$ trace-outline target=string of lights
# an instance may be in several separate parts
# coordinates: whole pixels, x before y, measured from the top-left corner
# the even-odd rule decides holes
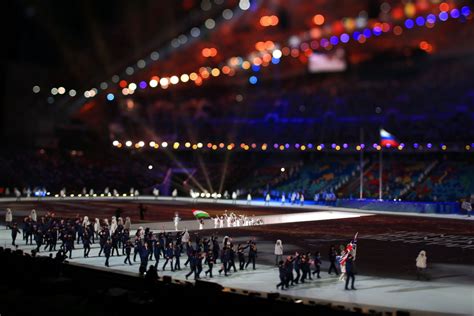
[[[403,151],[474,151],[474,143],[462,145],[458,144],[434,143],[401,143],[395,147],[389,145],[383,146],[377,143],[368,144],[360,143],[321,143],[317,144],[309,143],[248,143],[243,142],[239,144],[222,142],[218,143],[209,143],[200,142],[194,143],[187,141],[186,142],[148,141],[148,148],[152,150],[184,150],[231,151],[235,150],[244,151],[334,151],[378,151],[382,150]],[[115,148],[122,149],[141,150],[147,147],[145,141],[134,142],[130,140],[124,141],[113,140],[112,144]]]

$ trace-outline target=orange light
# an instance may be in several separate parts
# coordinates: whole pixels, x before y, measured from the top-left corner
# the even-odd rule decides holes
[[[274,49],[275,46],[273,42],[271,41],[266,41],[265,44],[265,48],[266,50],[270,50]]]
[[[194,72],[189,75],[189,76],[192,81],[195,81],[198,77],[198,75]]]
[[[260,24],[265,27],[270,25],[270,22],[268,16],[262,16],[260,19]]]
[[[427,49],[429,45],[426,41],[421,41],[419,45],[420,49],[425,50]]]
[[[441,11],[445,11],[445,12],[449,11],[449,4],[444,2],[439,5],[439,10]]]
[[[217,54],[217,49],[215,48],[210,48],[210,55],[211,57],[215,57]]]
[[[229,74],[230,70],[231,70],[230,67],[226,66],[225,65],[222,69],[222,73],[227,74]]]
[[[262,63],[262,59],[258,57],[256,57],[255,59],[254,57],[253,63],[256,65],[261,65]]]
[[[203,58],[204,57],[210,57],[210,50],[208,48],[204,48],[202,51]]]
[[[268,63],[269,62],[272,60],[272,55],[268,53],[263,56],[263,61]]]
[[[256,50],[261,51],[263,51],[265,48],[265,43],[263,42],[257,42],[255,45]],[[231,61],[232,63],[232,60]]]
[[[320,14],[318,14],[313,17],[313,21],[316,25],[320,25],[324,24],[325,20],[324,16]]]

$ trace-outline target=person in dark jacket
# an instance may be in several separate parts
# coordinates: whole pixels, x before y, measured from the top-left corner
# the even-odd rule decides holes
[[[206,277],[209,272],[210,278],[213,278],[213,273],[212,275],[213,270],[213,266],[215,262],[215,260],[213,256],[212,251],[208,251],[206,259],[208,266],[209,267],[207,271],[205,271],[205,273]]]
[[[295,257],[294,255],[293,263],[294,269],[296,273],[296,277],[294,279],[294,283],[298,284],[300,279],[301,273],[300,274],[301,268],[301,257],[299,253],[297,252],[295,252]]]
[[[12,241],[12,245],[15,246],[16,246],[16,243],[15,243],[18,233],[20,233],[20,231],[17,224],[15,223],[14,223],[11,230]]]
[[[166,265],[167,265],[169,261],[171,261],[170,265],[171,267],[171,271],[174,271],[173,261],[174,253],[173,244],[171,243],[170,242],[165,250],[165,262],[163,266],[163,271],[165,271]]]
[[[174,253],[175,263],[174,270],[181,270],[180,263],[181,249],[179,245],[180,244],[175,244],[174,249]]]
[[[288,256],[284,264],[285,272],[286,270],[285,282],[285,286],[287,289],[290,285],[293,286],[294,284],[294,278],[293,274],[294,266],[293,261],[294,263],[294,259],[292,256]]]
[[[194,250],[191,250],[190,255],[188,259],[191,271],[185,276],[186,280],[187,280],[190,275],[194,273],[195,275],[195,280],[196,278],[196,254]]]
[[[245,250],[248,246],[249,245],[245,246],[245,247],[240,244],[239,243],[237,253],[239,261],[239,270],[244,270],[245,262]]]
[[[104,254],[106,258],[105,265],[107,267],[109,267],[109,259],[111,254],[112,246],[111,241],[109,240],[107,240],[103,248]]]
[[[316,273],[318,279],[319,277],[320,279],[320,267],[322,263],[321,258],[320,252],[318,250],[313,257],[314,265],[314,271],[312,273],[314,276]]]
[[[249,246],[248,260],[245,267],[246,269],[250,263],[251,262],[252,262],[253,268],[254,271],[255,269],[255,262],[257,255],[257,247],[255,242],[249,242]]]
[[[336,261],[337,253],[334,245],[331,245],[328,257],[329,257],[330,265],[328,272],[328,274],[331,274],[333,269],[335,271],[336,275],[339,275],[339,273],[336,267]]]
[[[357,289],[354,287],[355,277],[354,271],[355,273],[354,264],[354,259],[352,255],[353,254],[349,254],[347,258],[345,263],[346,269],[346,277],[345,290],[349,290],[348,286],[349,282],[349,279],[352,279],[351,286],[352,291]]]
[[[276,286],[277,290],[280,286],[282,290],[286,289],[284,288],[286,284],[286,277],[287,273],[286,269],[284,265],[284,261],[279,261],[278,265],[280,282]]]
[[[89,253],[91,249],[91,243],[89,234],[86,230],[83,236],[83,240],[84,254],[84,258],[85,258],[89,257]]]
[[[129,263],[129,265],[132,265],[130,258],[131,250],[133,245],[131,240],[127,240],[124,247],[125,251],[126,257],[124,261],[124,264]]]

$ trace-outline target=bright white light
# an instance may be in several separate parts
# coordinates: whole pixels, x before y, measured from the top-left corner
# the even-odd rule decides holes
[[[152,170],[153,168],[152,164],[151,166],[150,164],[148,167],[149,170]]]
[[[279,170],[281,170],[281,172],[285,172],[285,168],[283,167]]]
[[[51,90],[51,94],[54,95],[56,95],[58,93],[58,89],[56,88],[52,88]]]
[[[72,88],[69,92],[69,95],[72,97],[76,96],[76,91],[73,89]]]
[[[179,78],[176,76],[172,76],[170,79],[171,84],[177,84],[179,82]]]
[[[136,90],[137,89],[137,85],[134,83],[130,83],[128,87],[130,91],[131,90]]]
[[[127,140],[125,144],[127,147],[131,147],[132,145],[132,141],[128,140],[128,142]]]
[[[166,148],[168,145],[168,143],[166,142],[162,142],[161,146],[164,148]]]
[[[273,51],[272,56],[277,59],[281,58],[282,54],[281,50],[277,49]]]
[[[168,86],[169,84],[169,79],[167,78],[161,78],[160,81],[160,85],[163,86]]]
[[[154,141],[150,141],[149,144],[150,147],[155,147],[156,143]]]
[[[89,91],[89,95],[90,97],[94,97],[96,95],[96,91],[93,89]]]
[[[154,88],[157,87],[158,83],[158,81],[154,79],[151,79],[149,83],[150,87]]]
[[[90,92],[89,91],[85,91],[84,93],[84,97],[87,98],[91,97],[90,96]]]
[[[33,92],[35,93],[39,93],[40,91],[40,87],[36,85],[36,86],[33,87]]]
[[[182,74],[180,78],[181,81],[184,82],[188,82],[189,80],[189,75],[185,74]]]
[[[145,145],[144,141],[139,141],[138,144],[139,147],[144,147]]]
[[[249,0],[240,0],[239,5],[240,9],[246,11],[244,10],[248,10],[250,8],[250,4]]]
[[[114,145],[112,146],[118,146],[119,142],[120,141],[114,140],[112,144]]]

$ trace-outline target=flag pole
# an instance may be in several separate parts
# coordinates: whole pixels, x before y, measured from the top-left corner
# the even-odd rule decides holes
[[[382,155],[383,147],[381,146],[379,153],[379,200],[382,200],[382,182],[383,166],[383,162]]]
[[[365,148],[362,148],[363,140],[363,128],[361,128],[360,131],[360,147],[361,145],[360,152],[360,194],[359,198],[362,199],[363,199],[363,171],[364,173],[363,166],[363,149]]]

